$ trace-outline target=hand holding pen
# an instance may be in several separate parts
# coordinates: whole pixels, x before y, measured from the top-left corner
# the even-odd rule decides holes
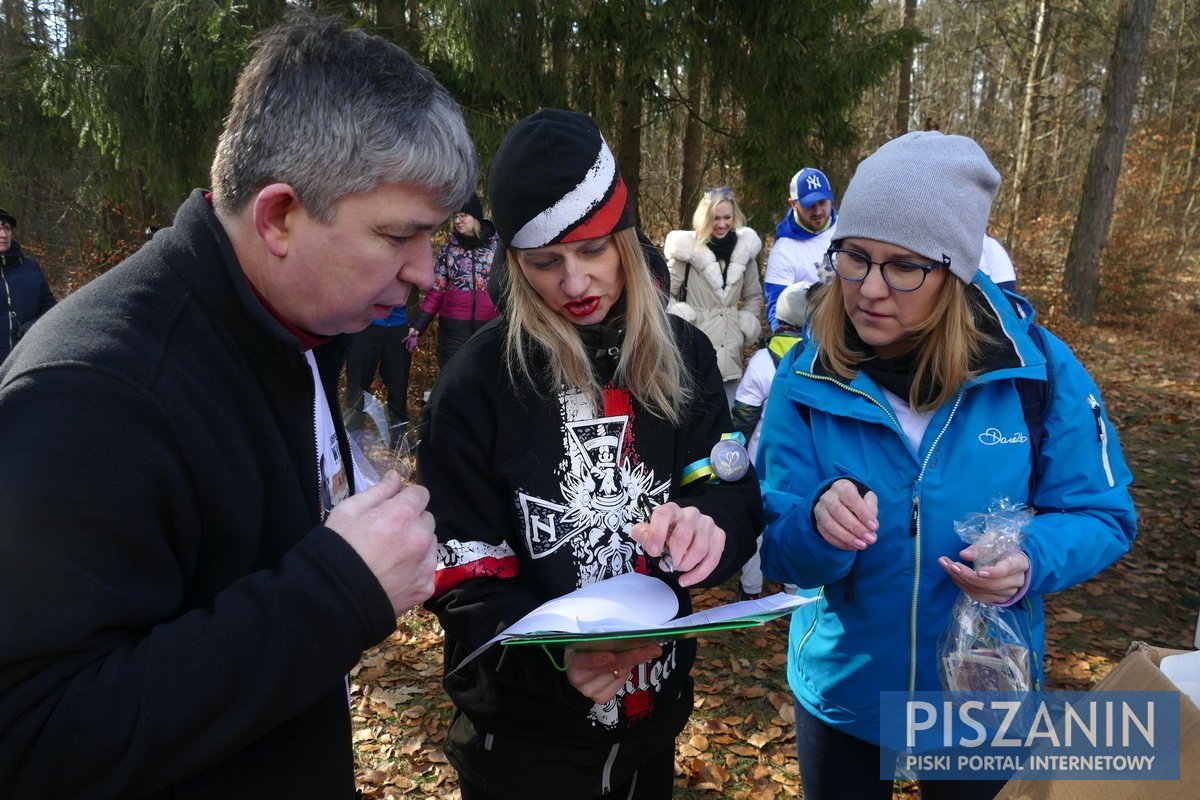
[[[639,512],[641,513],[643,522],[649,524],[653,515],[654,505],[650,500],[648,495],[643,493],[638,499],[637,503]],[[670,574],[675,572],[674,565],[668,547],[664,544],[658,557],[660,569],[664,572]]]
[[[665,572],[677,574],[680,587],[687,587],[703,581],[715,568],[719,562],[725,543],[725,533],[711,518],[693,507],[682,507],[673,502],[667,502],[653,508],[648,498],[644,495],[637,502],[645,520],[634,525],[631,534],[649,555],[660,559],[660,568]]]

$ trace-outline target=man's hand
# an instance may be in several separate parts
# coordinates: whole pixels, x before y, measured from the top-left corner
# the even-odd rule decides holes
[[[429,498],[428,490],[418,485],[406,486],[396,472],[390,470],[377,485],[337,503],[324,524],[344,538],[365,562],[387,593],[397,616],[430,597],[433,593],[436,562],[436,541],[433,516],[426,510]]]

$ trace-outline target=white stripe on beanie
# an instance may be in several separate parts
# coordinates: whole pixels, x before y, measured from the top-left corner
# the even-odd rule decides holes
[[[617,169],[614,156],[601,135],[599,153],[580,183],[551,206],[538,214],[513,235],[510,247],[521,249],[540,247],[554,241],[572,226],[587,218],[604,200],[615,180]]]

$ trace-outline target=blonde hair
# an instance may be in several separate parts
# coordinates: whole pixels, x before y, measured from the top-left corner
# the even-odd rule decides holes
[[[625,331],[614,380],[629,391],[649,412],[677,426],[683,421],[685,407],[694,394],[694,383],[686,368],[673,331],[633,228],[627,228],[610,235],[619,255],[624,278],[624,323]],[[516,385],[525,382],[537,386],[545,382],[551,387],[569,386],[589,396],[599,408],[603,388],[595,376],[590,359],[575,325],[545,304],[525,276],[514,249],[507,250],[509,277],[507,292],[508,325],[503,353],[510,377]],[[547,362],[541,374],[537,373],[531,357],[539,349]]]
[[[917,355],[913,381],[908,400],[913,410],[926,411],[936,409],[952,398],[962,385],[977,375],[969,366],[979,358],[986,335],[976,326],[968,286],[955,277],[947,275],[930,316],[915,329]],[[835,278],[820,289],[813,301],[812,332],[820,347],[822,361],[833,373],[847,380],[853,379],[862,363],[869,358],[868,354],[852,348],[846,339],[847,326],[852,324],[845,310],[843,280]],[[921,387],[933,385],[938,390],[934,396],[922,402]]]
[[[710,189],[703,194],[693,214],[692,223],[698,244],[706,244],[711,238],[716,207],[722,202],[728,201],[731,205],[733,212],[733,228],[740,228],[745,226],[745,218],[737,202],[731,189],[724,187],[719,189]]]

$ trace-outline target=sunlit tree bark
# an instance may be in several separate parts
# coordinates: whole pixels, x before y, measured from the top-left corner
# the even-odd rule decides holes
[[[1098,305],[1100,261],[1110,228],[1115,194],[1139,76],[1146,51],[1155,0],[1122,0],[1118,10],[1117,26],[1104,96],[1102,122],[1085,177],[1078,215],[1067,256],[1064,284],[1069,315],[1089,322],[1094,319]]]
[[[899,66],[899,73],[894,131],[896,136],[904,135],[909,129],[911,110],[911,94],[913,59],[912,46],[906,49],[904,57]],[[915,26],[917,0],[904,0],[901,26],[905,28],[911,28]]]
[[[1043,45],[1048,23],[1048,0],[1037,0],[1030,37],[1031,45],[1027,58],[1020,125],[1016,145],[1011,194],[1012,202],[1009,226],[1010,233],[1018,226],[1021,214],[1022,200],[1026,187],[1026,180],[1029,173],[1036,112],[1040,90],[1042,65],[1044,57]]]

